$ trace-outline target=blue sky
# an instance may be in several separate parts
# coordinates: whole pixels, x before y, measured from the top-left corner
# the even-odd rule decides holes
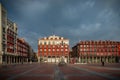
[[[55,35],[62,36],[69,39],[70,41],[70,45],[71,47],[81,40],[111,40],[120,41],[120,0],[1,0],[2,3],[7,10],[8,14],[7,14],[9,19],[18,24],[18,36],[21,37],[25,38],[25,40],[29,42],[29,44],[33,47],[34,51],[37,51],[37,43],[38,39],[43,37],[48,36],[55,34]]]

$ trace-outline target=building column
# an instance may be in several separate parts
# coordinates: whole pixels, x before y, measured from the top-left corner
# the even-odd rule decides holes
[[[61,56],[59,56],[59,62],[61,62]]]
[[[48,64],[48,59],[49,59],[47,55],[47,62]]]
[[[51,64],[52,62],[52,55],[51,57]]]
[[[28,63],[28,58],[26,60]]]
[[[115,56],[113,56],[113,63],[115,63]]]
[[[82,62],[82,56],[80,57],[81,59],[81,64]]]
[[[23,57],[23,62],[25,62],[25,57]]]
[[[83,56],[81,56],[81,63],[83,63]]]
[[[85,57],[83,55],[83,64],[85,61]]]
[[[89,62],[91,63],[92,62],[91,58],[92,59],[90,55],[89,59],[90,57]]]
[[[38,61],[40,64],[40,57],[38,57]]]
[[[21,64],[21,55],[19,58]]]
[[[16,63],[18,63],[18,56],[16,56]]]
[[[24,64],[24,56],[22,59],[22,60]]]
[[[106,62],[106,56],[104,56],[104,62]]]
[[[17,65],[19,63],[19,59],[17,55]]]
[[[108,63],[108,56],[106,56],[106,63]]]
[[[17,63],[17,59],[15,55],[15,63]]]
[[[99,55],[98,57],[98,63],[100,63],[101,62],[100,57]]]
[[[99,63],[99,59],[97,55],[97,63]]]
[[[82,55],[81,57],[81,64],[82,62]]]
[[[110,61],[112,64],[112,56],[111,54]]]
[[[18,55],[18,63],[20,63],[20,57]]]
[[[15,63],[17,63],[17,60],[15,55]]]
[[[27,58],[25,56],[25,62],[27,62]]]
[[[12,56],[10,56],[10,64],[12,64]]]
[[[7,64],[7,55],[5,55],[5,64]]]
[[[90,56],[90,63],[92,63],[92,56]]]
[[[86,63],[89,63],[90,59],[89,55],[88,57],[88,62]]]
[[[17,57],[18,61],[18,65],[19,63],[19,56]]]
[[[113,62],[113,55],[112,57],[112,64]]]
[[[86,61],[86,57],[84,55],[84,64]]]
[[[120,56],[118,56],[118,60],[120,64]]]
[[[56,62],[56,55],[55,57],[55,64]]]
[[[26,62],[26,56],[24,59],[24,62]]]
[[[8,64],[10,64],[10,56],[8,56]]]
[[[87,63],[87,56],[85,56],[85,63]]]
[[[28,62],[28,58],[26,58],[26,62]],[[32,62],[32,61],[31,60],[31,62]]]
[[[92,63],[94,63],[94,57],[92,55]]]
[[[0,54],[0,64],[2,64],[2,54]]]
[[[8,56],[6,56],[6,64],[8,64]]]
[[[84,57],[82,55],[82,64],[84,61]]]
[[[87,56],[87,64],[89,61],[89,56]]]
[[[14,57],[12,56],[11,55],[12,63],[14,63]]]
[[[80,57],[79,55],[79,64],[81,62]]]
[[[3,62],[3,57],[2,56],[4,55],[0,54],[0,64],[4,63]]]
[[[13,56],[13,63],[15,63],[15,56]]]
[[[95,62],[97,63],[98,59],[97,61],[97,55],[96,58]]]
[[[19,63],[21,63],[21,57],[19,55]]]
[[[108,57],[108,63],[110,63],[109,56]]]

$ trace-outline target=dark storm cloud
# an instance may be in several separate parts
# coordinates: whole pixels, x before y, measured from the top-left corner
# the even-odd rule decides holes
[[[70,45],[72,46],[76,44],[79,40],[120,40],[120,35],[119,37],[120,31],[120,22],[119,24],[120,18],[120,1],[118,0],[4,0],[2,1],[6,8],[8,12],[8,17],[14,21],[18,24],[19,32],[19,36],[25,37],[26,40],[29,41],[32,46],[36,51],[37,49],[37,42],[38,38],[51,35],[54,34],[65,37],[70,39]]]

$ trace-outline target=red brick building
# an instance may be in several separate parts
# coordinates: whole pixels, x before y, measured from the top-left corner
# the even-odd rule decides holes
[[[68,62],[69,54],[69,40],[65,38],[53,35],[54,36],[52,36],[41,38],[38,40],[38,61],[47,62],[52,62],[56,63],[61,61],[61,59],[64,59],[65,62]]]
[[[118,55],[120,55],[120,45],[118,45]],[[120,61],[119,60],[119,62],[120,62]]]
[[[75,59],[76,58],[78,59],[75,61],[82,63],[97,63],[101,62],[101,60],[105,62],[113,63],[115,62],[119,62],[120,60],[120,48],[119,48],[120,46],[120,42],[116,41],[112,41],[108,40],[110,41],[105,40],[107,41],[103,41],[99,40],[101,41],[81,41],[78,43],[73,47],[72,46],[73,53],[72,51],[72,55]]]
[[[17,50],[18,58],[18,62],[27,62],[28,60],[29,48],[30,50],[29,46],[30,47],[28,43],[22,38],[17,38]]]

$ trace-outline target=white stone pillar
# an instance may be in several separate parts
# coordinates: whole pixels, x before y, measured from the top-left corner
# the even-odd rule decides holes
[[[2,55],[0,55],[0,64],[2,64]]]
[[[79,64],[81,62],[80,55],[79,57]]]
[[[56,55],[55,57],[55,64],[56,62]]]
[[[51,64],[52,62],[52,55],[51,57]]]

